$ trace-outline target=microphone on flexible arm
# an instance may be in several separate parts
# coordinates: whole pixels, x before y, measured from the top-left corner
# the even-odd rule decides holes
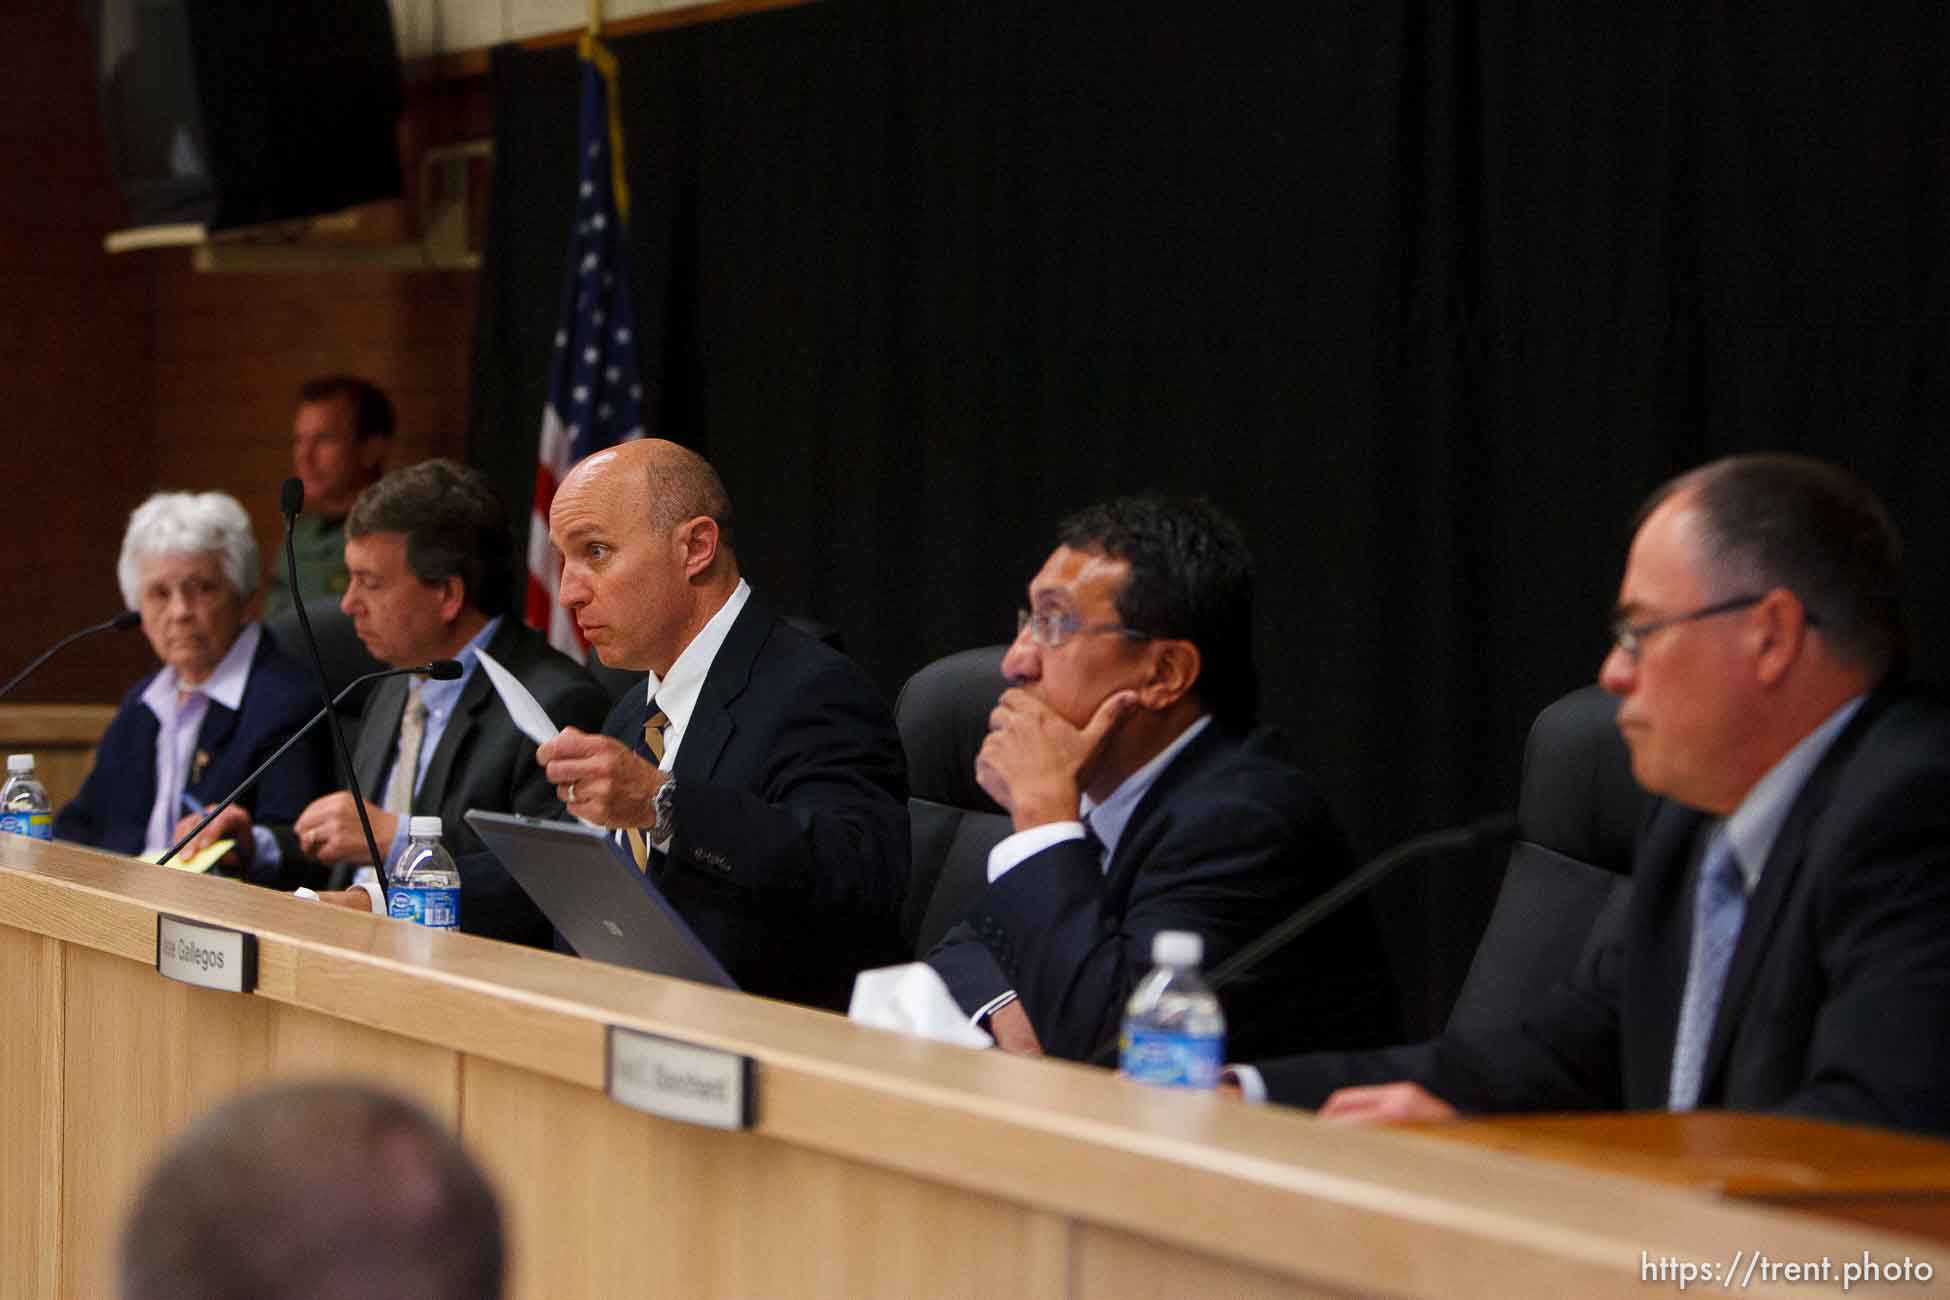
[[[1520,821],[1512,814],[1491,814],[1462,826],[1430,832],[1411,838],[1366,863],[1212,969],[1204,981],[1214,993],[1227,986],[1405,864],[1427,856],[1483,848],[1517,837]],[[1090,1056],[1091,1063],[1106,1064],[1119,1042],[1115,1035]]]
[[[36,658],[0,688],[0,699],[4,697],[58,652],[74,642],[103,631],[114,630],[121,631],[137,626],[141,620],[141,614],[135,610],[127,610],[109,619],[72,633],[60,640]]]
[[[332,712],[330,723],[343,784],[351,793],[361,828],[369,850],[383,901],[385,893],[385,865],[372,831],[367,808],[354,771],[351,752],[340,721],[333,709],[337,702],[332,693],[324,668],[318,642],[310,624],[303,594],[299,587],[294,535],[295,517],[302,512],[304,493],[303,481],[296,476],[285,479],[280,496],[287,575],[293,605],[307,646],[327,712]]]
[[[158,865],[166,864],[220,814],[246,792],[269,767],[281,757],[357,688],[369,682],[389,677],[405,675],[426,675],[435,680],[457,680],[462,674],[462,666],[457,660],[443,659],[421,665],[370,672],[354,679],[268,757],[219,802],[209,807],[199,822],[173,844],[158,860]]]

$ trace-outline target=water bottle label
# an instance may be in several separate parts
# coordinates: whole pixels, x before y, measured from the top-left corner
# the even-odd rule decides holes
[[[407,920],[431,928],[458,929],[459,890],[443,888],[413,888],[394,886],[388,891],[389,913],[393,918]]]
[[[1123,1036],[1121,1070],[1126,1076],[1149,1085],[1199,1090],[1216,1089],[1223,1056],[1223,1039],[1219,1037],[1127,1027]]]
[[[52,814],[48,812],[10,812],[0,815],[0,831],[19,834],[42,840],[52,840]]]

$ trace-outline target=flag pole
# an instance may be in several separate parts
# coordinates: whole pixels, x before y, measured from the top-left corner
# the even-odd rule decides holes
[[[588,31],[591,36],[600,37],[602,30],[602,0],[589,0],[588,7]]]

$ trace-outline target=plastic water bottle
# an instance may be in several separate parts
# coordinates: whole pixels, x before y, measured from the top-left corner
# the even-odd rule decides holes
[[[7,764],[8,776],[4,785],[0,787],[0,831],[16,833],[43,840],[52,840],[51,802],[44,786],[35,775],[32,754],[15,754],[8,757]]]
[[[1198,974],[1204,946],[1200,934],[1181,931],[1162,931],[1155,935],[1152,948],[1153,969],[1142,979],[1128,1002],[1121,1037],[1121,1073],[1134,1080],[1158,1086],[1198,1090],[1216,1089],[1224,1057],[1225,1022],[1219,1001]]]
[[[459,925],[461,880],[457,868],[441,843],[442,823],[439,817],[414,816],[409,819],[409,841],[387,871],[389,916],[432,928],[457,930]]]

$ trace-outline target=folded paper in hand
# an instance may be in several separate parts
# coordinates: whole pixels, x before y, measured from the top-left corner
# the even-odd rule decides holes
[[[483,650],[477,652],[478,660],[518,730],[539,746],[555,738],[561,732],[528,689],[511,673]]]

